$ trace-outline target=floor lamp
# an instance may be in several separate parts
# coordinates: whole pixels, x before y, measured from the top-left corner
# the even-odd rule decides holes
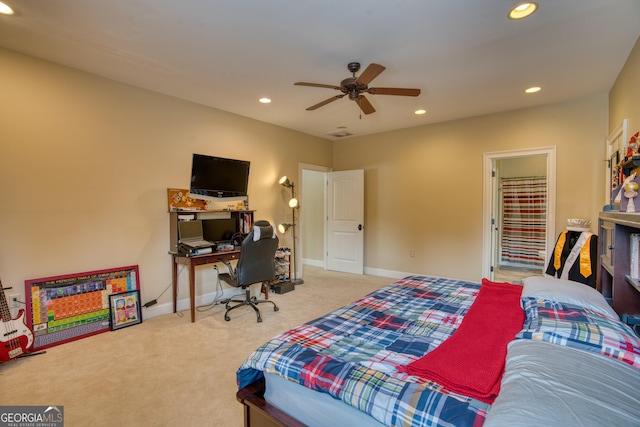
[[[290,281],[295,285],[302,284],[304,283],[303,279],[297,279],[297,261],[296,242],[297,238],[296,231],[296,210],[299,206],[298,201],[295,196],[295,185],[285,175],[279,179],[279,184],[287,188],[291,188],[291,198],[289,201],[289,205],[292,209],[292,223],[288,224],[280,224],[278,227],[279,232],[283,234],[287,232],[290,227],[292,229],[293,249],[293,280]]]

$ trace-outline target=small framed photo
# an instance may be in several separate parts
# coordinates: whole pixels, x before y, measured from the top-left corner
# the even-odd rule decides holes
[[[133,290],[109,295],[111,330],[115,330],[142,323],[140,299],[139,294],[139,290]]]

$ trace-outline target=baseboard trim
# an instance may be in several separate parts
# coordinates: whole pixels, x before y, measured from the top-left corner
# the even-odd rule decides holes
[[[323,260],[309,259],[304,259],[303,257],[303,265],[308,265],[316,267],[324,268],[324,262]]]
[[[398,279],[411,275],[415,274],[417,273],[402,272],[398,271],[381,269],[371,268],[364,267],[364,274],[365,274],[383,277],[388,277]],[[325,268],[324,260],[307,259],[303,259],[303,265],[307,265],[321,268]]]
[[[403,272],[392,270],[370,268],[364,267],[364,274],[390,278],[399,279],[403,278],[407,276],[415,274],[416,273]]]

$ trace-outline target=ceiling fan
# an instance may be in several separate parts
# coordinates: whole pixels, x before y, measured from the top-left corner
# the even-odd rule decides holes
[[[418,96],[420,93],[420,89],[399,88],[369,88],[368,84],[381,73],[386,69],[381,64],[372,63],[356,78],[356,74],[360,69],[360,63],[356,62],[350,62],[347,67],[352,74],[352,76],[341,81],[340,86],[303,82],[297,82],[293,85],[317,87],[333,89],[343,93],[332,97],[305,109],[308,111],[312,111],[329,103],[348,95],[350,100],[354,100],[365,114],[370,114],[376,111],[363,93],[367,93],[375,95]]]

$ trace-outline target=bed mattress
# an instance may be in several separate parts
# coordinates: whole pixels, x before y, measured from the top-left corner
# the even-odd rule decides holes
[[[639,419],[640,340],[627,325],[622,324],[602,296],[591,288],[554,279],[548,283],[542,280],[525,281],[522,297],[514,302],[522,308],[525,319],[522,329],[509,344],[499,396],[491,405],[454,392],[431,380],[404,373],[403,367],[427,355],[456,332],[479,293],[481,284],[457,280],[419,276],[409,276],[333,312],[284,333],[270,340],[250,355],[237,372],[238,386],[242,388],[266,377],[266,401],[309,426],[342,425],[381,426],[479,426],[485,423],[490,426],[545,425],[599,425],[590,420],[608,420],[605,425],[631,425]]]

